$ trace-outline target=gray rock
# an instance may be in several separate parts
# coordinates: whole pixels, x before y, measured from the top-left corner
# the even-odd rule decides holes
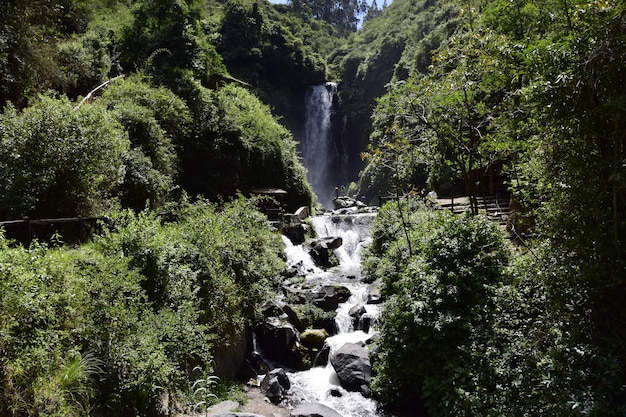
[[[263,322],[258,325],[256,329],[257,339],[260,347],[268,358],[273,360],[280,361],[290,356],[298,337],[295,328],[289,323],[276,318],[266,318]]]
[[[358,304],[354,306],[349,310],[348,314],[351,318],[352,326],[355,330],[362,330],[359,326],[361,322],[361,319],[367,312],[364,306],[360,304]]]
[[[303,403],[294,408],[289,415],[289,417],[343,417],[338,412],[331,408],[322,404],[316,403]]]
[[[330,348],[331,347],[326,344],[324,344],[324,345],[315,356],[312,366],[315,367],[325,367],[327,364],[329,359],[330,353]]]
[[[318,307],[325,311],[331,311],[336,310],[339,304],[347,301],[351,294],[350,290],[346,287],[337,285],[326,285],[317,291],[309,293],[307,296],[308,300]]]
[[[339,248],[343,243],[342,237],[325,237],[311,242],[310,247],[311,249],[309,253],[317,265],[323,268],[329,268],[336,265],[336,259],[331,257],[333,250]]]
[[[376,324],[376,318],[370,314],[368,313],[364,313],[360,318],[356,327],[355,325],[356,330],[361,330],[367,334],[372,326],[372,325]]]
[[[358,391],[369,395],[369,386],[371,378],[371,366],[368,349],[362,345],[351,343],[346,343],[331,356],[330,361],[340,381],[342,387],[350,391]]]
[[[260,387],[263,392],[272,403],[277,404],[284,398],[285,394],[291,387],[290,382],[283,368],[278,368],[271,371],[265,376],[261,382]]]
[[[235,401],[223,401],[213,405],[207,410],[210,415],[217,415],[221,416],[225,414],[227,415],[234,410],[238,409],[241,405]]]
[[[212,415],[212,417],[264,417],[264,416],[257,414],[249,413],[229,412],[225,412],[227,413],[223,413]]]

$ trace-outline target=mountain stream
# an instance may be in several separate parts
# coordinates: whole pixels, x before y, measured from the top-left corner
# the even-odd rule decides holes
[[[301,273],[305,275],[306,283],[315,286],[339,284],[350,289],[351,295],[348,301],[339,305],[336,318],[337,334],[327,338],[326,342],[330,347],[330,355],[346,343],[367,342],[374,334],[373,328],[366,332],[354,329],[351,318],[348,313],[354,305],[363,305],[369,317],[375,322],[380,306],[376,304],[368,304],[369,286],[361,281],[361,263],[360,256],[362,248],[371,240],[371,231],[375,214],[336,215],[327,213],[321,216],[316,216],[311,218],[318,237],[342,237],[343,244],[334,252],[339,261],[339,265],[324,271],[316,266],[306,249],[301,245],[294,246],[285,236],[285,251],[288,265],[299,268]],[[365,397],[359,392],[348,391],[342,388],[330,360],[325,367],[314,367],[309,370],[287,373],[291,383],[285,402],[288,407],[307,402],[321,403],[332,408],[344,417],[373,417],[382,416],[377,412],[378,404],[373,400]]]

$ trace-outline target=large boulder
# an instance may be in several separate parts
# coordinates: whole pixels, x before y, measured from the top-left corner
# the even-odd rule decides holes
[[[288,285],[284,284],[286,285],[282,285],[282,291],[286,298],[288,302],[298,304],[302,304],[307,302],[308,291],[293,285]]]
[[[240,380],[245,380],[256,379],[256,376],[266,374],[269,370],[269,368],[261,354],[257,352],[251,352],[238,372],[236,377]]]
[[[350,290],[346,287],[338,285],[327,285],[314,292],[310,292],[307,296],[308,300],[318,307],[325,311],[331,311],[336,310],[339,304],[348,301],[351,295]]]
[[[286,391],[290,390],[291,384],[283,368],[276,368],[265,375],[260,385],[261,390],[272,403],[277,404],[284,398]]]
[[[298,338],[298,334],[295,328],[289,323],[274,317],[269,317],[256,326],[256,332],[258,345],[269,359],[277,361],[284,364],[289,364],[292,360],[292,356],[293,348]]]
[[[289,417],[343,417],[338,412],[331,408],[322,404],[316,403],[302,403],[293,409],[289,415]]]
[[[310,242],[310,255],[317,265],[323,268],[329,268],[337,264],[336,260],[331,257],[334,249],[338,249],[343,243],[342,237],[326,237]]]
[[[313,348],[318,349],[322,348],[326,339],[329,335],[325,329],[308,329],[301,333],[300,339],[303,345],[308,348]]]
[[[283,313],[283,311],[281,307],[276,303],[272,301],[266,301],[261,308],[261,310],[263,317],[280,317]]]
[[[249,413],[229,412],[223,412],[225,413],[214,414],[213,417],[265,417],[259,414]]]
[[[358,330],[362,330],[359,326],[362,316],[366,314],[367,312],[365,308],[362,304],[356,304],[349,310],[348,314],[351,318],[352,325],[353,329]]]
[[[358,391],[364,394],[368,395],[370,391],[369,386],[371,378],[371,366],[368,349],[363,345],[351,343],[346,343],[331,356],[330,361],[337,375],[342,387],[350,391]]]
[[[283,228],[282,233],[295,245],[299,245],[305,242],[306,235],[309,231],[309,226],[303,223],[292,225]]]
[[[283,307],[284,312],[288,318],[290,323],[294,325],[297,330],[301,332],[310,327],[324,329],[330,335],[336,334],[337,330],[335,319],[337,313],[333,311],[329,312],[316,312],[312,305],[306,302],[303,304],[288,304]]]

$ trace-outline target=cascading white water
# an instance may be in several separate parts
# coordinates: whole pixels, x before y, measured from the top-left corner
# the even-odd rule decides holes
[[[331,164],[333,152],[331,116],[333,104],[333,97],[336,93],[336,84],[328,83],[324,85],[310,86],[305,95],[305,109],[306,113],[304,137],[300,144],[304,165],[308,170],[307,178],[322,205],[328,208],[332,207],[333,190],[338,185],[333,182]]]
[[[334,283],[345,286],[351,290],[351,297],[347,302],[339,305],[336,319],[338,334],[330,337],[326,341],[330,348],[331,354],[346,343],[365,342],[373,336],[374,330],[367,332],[353,329],[352,321],[348,313],[352,307],[358,304],[365,306],[368,316],[377,317],[379,313],[379,306],[367,304],[368,286],[360,281],[360,254],[362,247],[371,240],[371,229],[375,214],[359,214],[357,215],[332,215],[316,216],[311,219],[319,237],[342,237],[343,245],[334,252],[340,261],[340,266],[327,271],[317,270],[306,274],[306,280],[311,283],[323,284]],[[317,367],[306,371],[289,373],[291,388],[288,393],[288,402],[292,404],[304,402],[318,402],[333,408],[344,417],[378,417],[377,403],[357,392],[351,392],[342,388],[332,366],[329,362],[325,367]],[[287,247],[286,255],[288,264],[304,265],[310,262],[301,260],[308,255],[303,249],[291,245]],[[335,392],[340,392],[341,396],[337,397]],[[334,389],[335,395],[331,393]]]

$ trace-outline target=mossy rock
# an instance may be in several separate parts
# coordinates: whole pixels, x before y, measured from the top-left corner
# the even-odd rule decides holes
[[[300,335],[301,343],[305,346],[311,348],[316,348],[318,349],[322,347],[326,339],[329,335],[325,329],[307,329]]]

